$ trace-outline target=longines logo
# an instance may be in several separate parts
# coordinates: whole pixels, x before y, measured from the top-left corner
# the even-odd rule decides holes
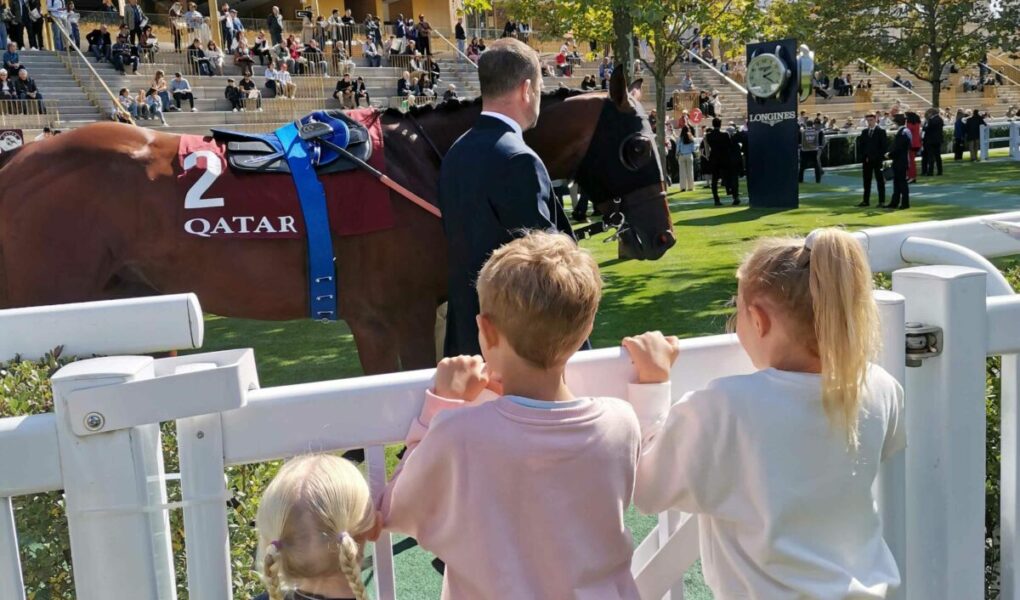
[[[753,114],[749,117],[750,122],[760,122],[772,126],[787,120],[796,119],[796,111],[782,111],[778,112]]]

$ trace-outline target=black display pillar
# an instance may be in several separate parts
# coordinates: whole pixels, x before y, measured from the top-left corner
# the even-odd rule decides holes
[[[755,55],[764,53],[775,54],[787,65],[790,75],[784,85],[775,96],[763,99],[748,93],[748,136],[747,183],[750,205],[757,208],[797,208],[799,204],[798,189],[798,160],[799,126],[797,117],[798,95],[797,42],[791,39],[746,45],[748,64]]]

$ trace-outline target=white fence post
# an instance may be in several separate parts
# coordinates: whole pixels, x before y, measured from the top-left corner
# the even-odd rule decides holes
[[[979,155],[981,160],[988,160],[990,141],[990,129],[987,125],[983,125],[980,127],[979,142]]]
[[[1011,121],[1009,128],[1009,155],[1012,160],[1016,161],[1020,161],[1020,122],[1015,121]]]
[[[1017,580],[1018,575],[1017,536],[1020,531],[1020,508],[1017,504],[1020,475],[1020,461],[1017,457],[1018,447],[1018,430],[1020,430],[1020,414],[1018,414],[1018,400],[1020,393],[1020,354],[1002,355],[1000,377],[1001,388],[1000,405],[1000,543],[1000,600],[1020,600],[1020,584]]]
[[[96,600],[123,597],[127,589],[134,600],[174,600],[176,596],[168,521],[162,507],[166,500],[162,469],[162,455],[158,423],[84,436],[75,435],[70,420],[69,399],[77,390],[154,378],[153,358],[136,356],[93,359],[70,364],[56,373],[52,379],[56,420],[77,600]],[[95,412],[85,417],[86,426],[101,428],[104,417]]]
[[[18,550],[17,537],[13,513],[11,497],[0,498],[0,598],[7,600],[25,600],[24,585]]]
[[[907,404],[912,408],[906,412],[908,448],[906,457],[907,537],[906,573],[919,575],[910,577],[909,600],[949,600],[983,598],[984,591],[985,415],[986,280],[985,272],[965,267],[933,266],[903,269],[893,273],[893,289],[906,298],[906,320],[942,327],[944,338],[942,355],[924,360],[922,366],[906,371]]]
[[[881,466],[877,482],[877,495],[883,527],[883,535],[896,561],[901,577],[901,587],[888,593],[887,600],[900,600],[907,597],[906,528],[906,463],[905,452],[900,452]],[[905,300],[901,294],[884,290],[875,292],[875,298],[878,305],[882,332],[882,349],[877,363],[903,385],[905,377]]]

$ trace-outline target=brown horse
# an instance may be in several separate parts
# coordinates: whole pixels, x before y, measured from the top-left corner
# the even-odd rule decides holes
[[[62,303],[161,293],[196,291],[206,311],[224,316],[270,320],[307,318],[306,245],[302,240],[231,240],[212,243],[197,237],[181,235],[175,218],[179,136],[123,125],[102,122],[0,156],[0,280],[0,308]],[[446,243],[439,219],[395,194],[391,194],[396,227],[378,233],[334,238],[341,316],[352,329],[364,371],[373,374],[435,365],[434,331],[437,306],[446,298]],[[638,258],[658,259],[675,241],[648,120],[617,79],[610,95],[561,91],[544,96],[539,125],[528,134],[528,141],[544,160],[553,178],[581,179],[603,213],[622,217],[621,251]],[[431,202],[436,202],[440,156],[472,125],[481,110],[480,102],[463,102],[403,114],[393,111],[382,115],[388,176]],[[613,178],[613,170],[591,156],[611,156],[623,174]],[[628,181],[627,189],[613,189],[614,181]]]

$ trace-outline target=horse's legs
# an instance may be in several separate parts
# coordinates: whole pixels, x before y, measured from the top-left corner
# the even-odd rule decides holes
[[[395,372],[400,370],[398,335],[392,324],[371,315],[370,317],[348,317],[346,321],[352,332],[354,337],[363,371],[367,375]]]
[[[404,310],[398,323],[399,331],[400,347],[399,351],[402,369],[407,370],[430,368],[435,366],[437,357],[436,353],[435,336],[436,311],[435,302],[426,298],[412,306]]]

